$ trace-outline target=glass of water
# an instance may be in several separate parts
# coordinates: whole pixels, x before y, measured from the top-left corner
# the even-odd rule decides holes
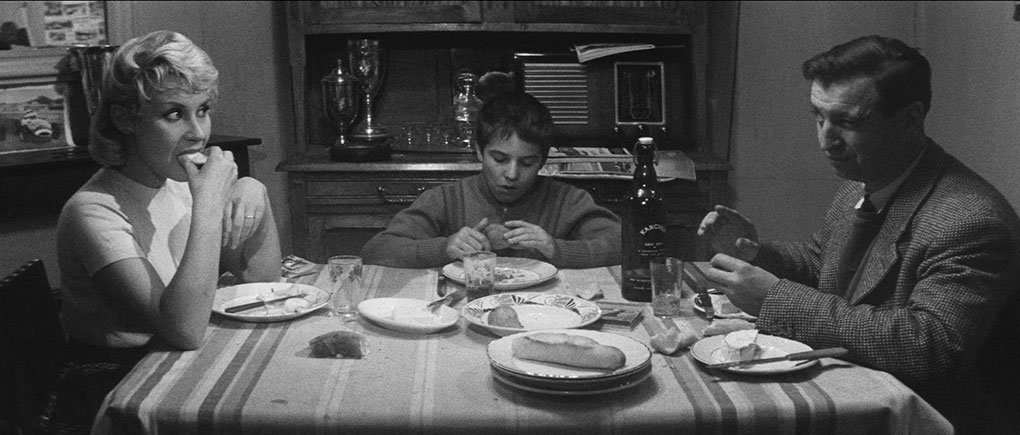
[[[361,257],[350,255],[340,255],[329,258],[328,263],[331,286],[331,292],[330,307],[328,315],[332,317],[341,317],[354,320],[358,315],[357,306],[363,299],[364,295],[362,274],[363,266]]]

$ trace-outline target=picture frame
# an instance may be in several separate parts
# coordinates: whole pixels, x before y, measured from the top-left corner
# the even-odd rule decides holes
[[[69,70],[68,47],[76,45],[105,45],[130,35],[130,2],[87,1],[4,2],[3,26],[17,27],[17,41],[7,44],[10,49],[0,50],[0,166],[16,161],[22,161],[39,152],[50,154],[61,149],[72,150],[79,148],[72,140],[64,96],[68,83],[81,78]]]
[[[664,92],[665,86],[665,71],[664,62],[622,62],[614,62],[615,120],[617,125],[665,125],[666,120]]]

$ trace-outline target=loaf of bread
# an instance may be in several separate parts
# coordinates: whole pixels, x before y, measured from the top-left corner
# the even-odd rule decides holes
[[[530,360],[555,363],[580,368],[615,370],[624,366],[626,362],[626,355],[618,348],[601,344],[595,340],[584,336],[561,333],[535,333],[514,338],[510,346],[515,357]]]
[[[505,304],[496,307],[493,311],[489,313],[487,321],[489,325],[508,328],[524,328],[520,321],[516,311],[511,305]]]

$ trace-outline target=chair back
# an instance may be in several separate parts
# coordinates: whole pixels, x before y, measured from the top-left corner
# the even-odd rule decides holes
[[[49,284],[43,262],[39,259],[33,259],[0,281],[0,365],[0,414],[0,419],[24,432],[31,432],[46,400],[52,385],[56,381],[66,342],[59,319],[59,302]]]

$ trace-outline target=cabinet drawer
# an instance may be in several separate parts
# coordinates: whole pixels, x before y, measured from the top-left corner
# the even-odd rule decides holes
[[[461,178],[456,176],[437,177],[433,175],[426,177],[416,177],[403,174],[380,173],[369,176],[349,177],[342,178],[332,177],[311,177],[307,180],[306,191],[308,204],[323,205],[387,205],[396,204],[409,205],[423,192],[434,187],[452,182]]]

